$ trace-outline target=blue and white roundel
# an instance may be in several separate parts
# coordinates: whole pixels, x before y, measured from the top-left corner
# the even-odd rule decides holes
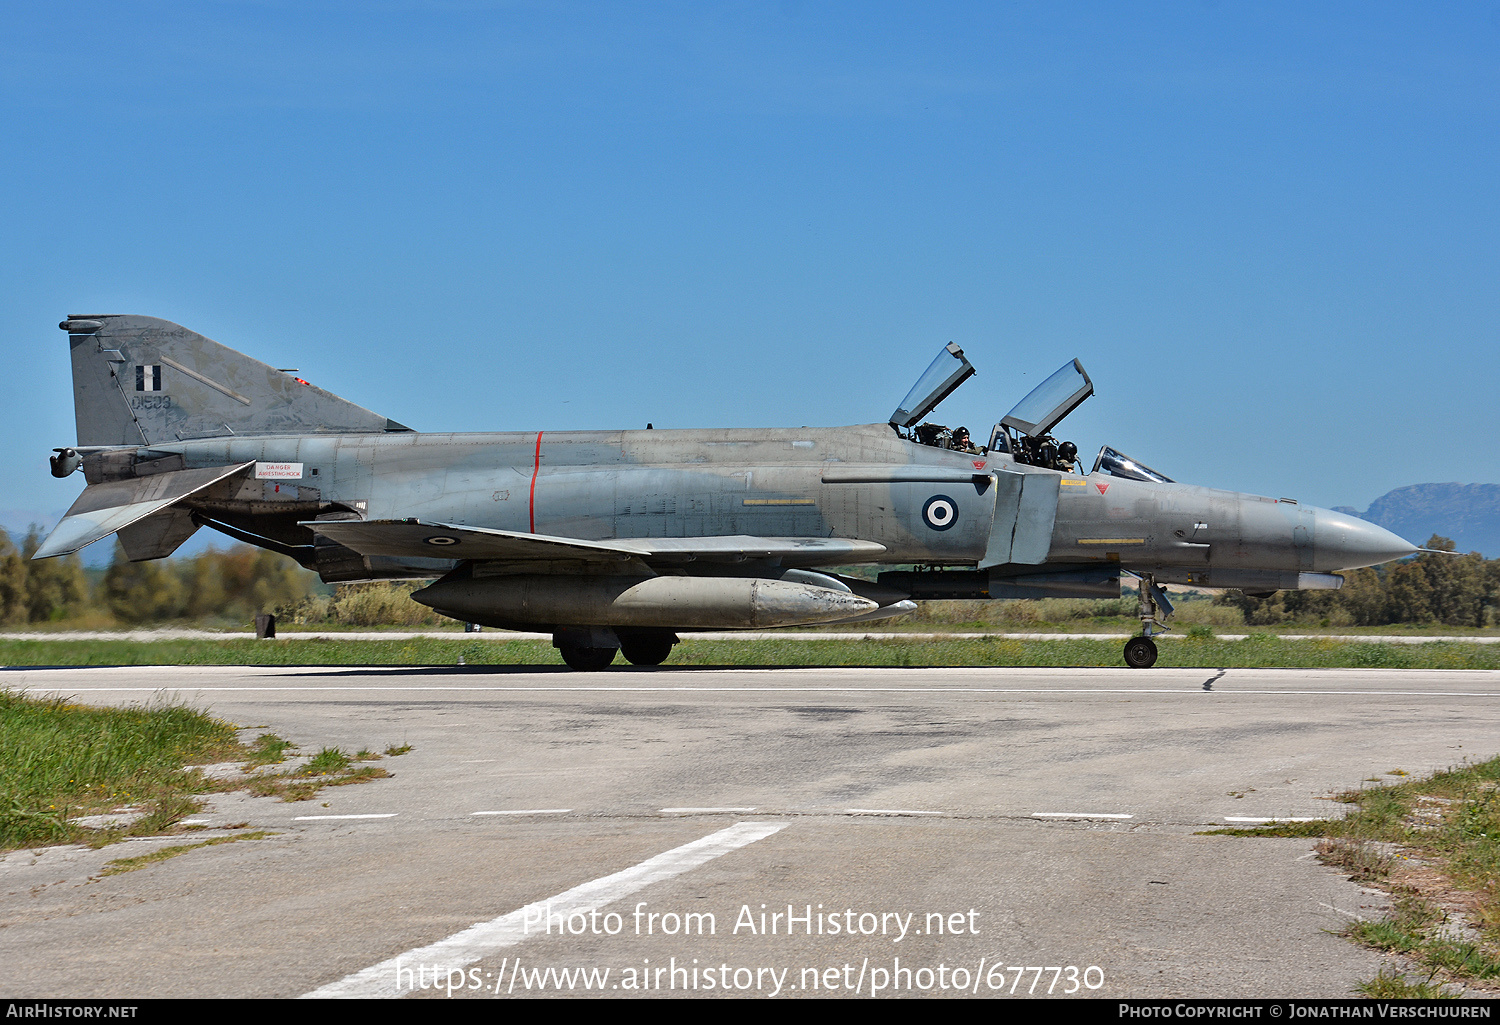
[[[958,516],[957,504],[952,498],[945,495],[937,495],[928,499],[922,510],[922,517],[927,526],[935,530],[942,531],[948,530],[956,523]]]

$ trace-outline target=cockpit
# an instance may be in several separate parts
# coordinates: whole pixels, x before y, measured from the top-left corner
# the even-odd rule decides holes
[[[923,421],[926,416],[976,371],[959,346],[951,342],[942,349],[892,415],[889,422],[899,436],[922,445],[984,455],[1006,455],[1015,462],[1066,472],[1081,473],[1077,447],[1072,441],[1059,441],[1050,433],[1055,426],[1094,392],[1091,381],[1078,359],[1070,360],[1024,397],[993,428],[987,446],[975,447],[967,429]],[[1100,451],[1090,473],[1104,473],[1128,479],[1169,483],[1173,480],[1106,445]]]

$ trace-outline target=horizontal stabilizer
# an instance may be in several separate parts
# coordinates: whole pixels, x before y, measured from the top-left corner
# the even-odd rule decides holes
[[[310,521],[303,524],[319,534],[366,556],[433,556],[473,560],[525,560],[570,559],[609,562],[638,558],[677,561],[693,559],[724,560],[777,556],[796,562],[819,563],[852,559],[856,562],[884,551],[886,547],[874,542],[834,538],[765,538],[746,536],[679,538],[642,538],[595,541],[414,520],[388,520],[380,521]]]
[[[253,465],[253,461],[234,465],[162,472],[139,478],[88,485],[32,558],[42,558],[70,554],[155,513],[192,494]]]

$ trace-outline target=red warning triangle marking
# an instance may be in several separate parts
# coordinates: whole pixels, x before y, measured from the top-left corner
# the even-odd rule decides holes
[[[1106,483],[1096,483],[1095,486],[1101,494],[1105,494],[1109,485]]]

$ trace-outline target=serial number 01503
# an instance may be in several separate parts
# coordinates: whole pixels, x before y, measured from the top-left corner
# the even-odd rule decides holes
[[[130,404],[132,409],[165,409],[173,407],[171,397],[167,395],[142,395],[131,397]]]

